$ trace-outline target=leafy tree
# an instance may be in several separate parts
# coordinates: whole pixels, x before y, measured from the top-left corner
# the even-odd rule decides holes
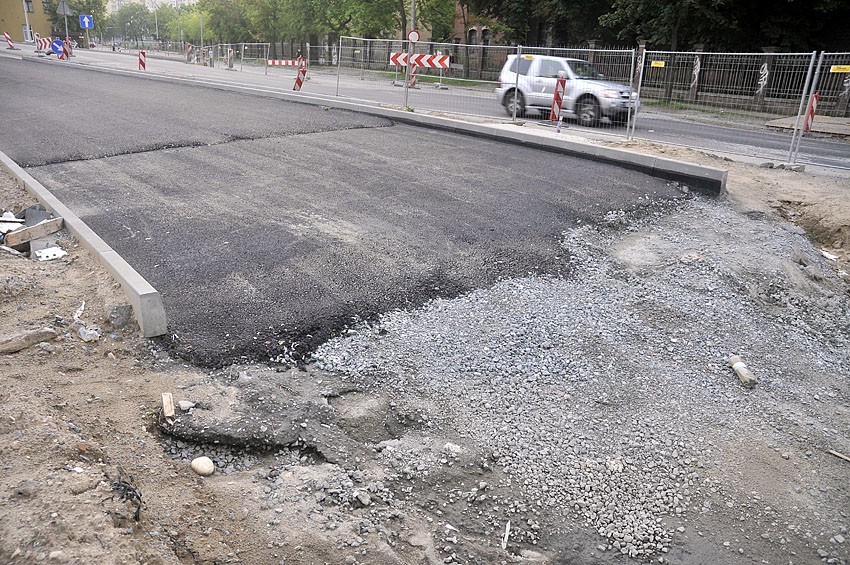
[[[449,42],[453,36],[454,30],[454,22],[456,11],[456,5],[454,0],[423,0],[417,4],[419,12],[419,18],[425,25],[431,29],[431,35],[433,40],[439,42]]]
[[[150,35],[150,31],[149,22],[154,22],[151,13],[144,5],[134,3],[129,3],[121,8],[118,12],[114,13],[110,19],[110,25],[113,35],[122,37],[126,40],[132,39],[137,43],[143,38]]]
[[[643,0],[613,0],[611,11],[598,19],[603,26],[616,30],[618,38],[631,40],[642,38],[654,46],[665,46],[674,51],[680,49],[681,38],[686,37],[689,45],[709,42],[717,30],[730,28],[734,24],[726,17],[732,0],[659,0],[650,3]]]
[[[178,12],[176,8],[168,4],[160,4],[155,8],[156,20],[154,23],[158,24],[160,37],[163,38],[170,38],[170,30],[173,24],[178,19]]]
[[[248,18],[247,8],[244,2],[237,0],[201,0],[200,7],[205,15],[204,25],[209,31],[209,36],[214,38],[221,43],[234,43],[247,40],[250,36],[250,26]]]
[[[281,35],[281,30],[287,25],[287,0],[245,0],[247,11],[247,17],[252,29],[252,34],[256,40],[270,42],[272,45],[270,57],[277,58],[276,45]]]

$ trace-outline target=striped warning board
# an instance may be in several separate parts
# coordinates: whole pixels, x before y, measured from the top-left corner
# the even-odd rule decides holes
[[[146,70],[146,51],[144,50],[139,50],[138,57],[138,70]]]
[[[274,60],[270,59],[266,61],[268,66],[290,66],[297,67],[301,65],[301,59],[291,60]]]
[[[554,94],[553,103],[551,108],[549,120],[551,121],[560,120],[561,113],[566,84],[566,77],[558,77],[556,84],[556,88]]]
[[[45,38],[38,38],[36,41],[36,52],[40,53],[41,52],[48,52],[50,49],[50,45],[53,40],[49,37]]]
[[[418,54],[413,54],[410,58],[408,53],[390,53],[390,64],[394,66],[407,66],[409,57],[413,65],[418,67],[450,69],[450,57],[446,55]]]

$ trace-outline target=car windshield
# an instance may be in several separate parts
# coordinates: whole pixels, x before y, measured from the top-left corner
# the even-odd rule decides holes
[[[584,79],[594,79],[603,78],[603,75],[591,64],[585,61],[567,61],[577,78]]]

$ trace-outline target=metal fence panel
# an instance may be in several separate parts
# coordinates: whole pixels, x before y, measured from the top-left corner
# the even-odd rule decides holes
[[[521,52],[524,57],[545,55],[562,58],[575,58],[592,62],[607,80],[629,84],[634,64],[634,50],[621,50],[546,48],[531,48],[508,46],[493,46],[419,42],[413,45],[413,53],[448,56],[449,69],[418,67],[415,83],[411,82],[409,88],[405,88],[406,66],[395,66],[391,60],[392,53],[405,53],[409,47],[409,42],[398,40],[382,40],[342,37],[340,43],[337,77],[338,85],[337,95],[408,107],[414,110],[424,110],[472,116],[514,118],[506,110],[496,92],[501,72],[508,58]],[[615,127],[623,136],[626,130],[622,125],[607,121],[606,126]],[[549,119],[549,107],[540,112],[544,120]],[[554,98],[554,86],[545,93]],[[530,111],[526,117],[538,116]]]

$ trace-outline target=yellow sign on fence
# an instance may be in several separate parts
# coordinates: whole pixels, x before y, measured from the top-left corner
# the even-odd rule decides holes
[[[656,68],[664,68],[666,63],[664,62],[666,61],[657,61],[653,60],[652,62],[651,60],[651,67]]]
[[[850,73],[850,65],[833,65],[830,69],[831,74],[832,73]]]

